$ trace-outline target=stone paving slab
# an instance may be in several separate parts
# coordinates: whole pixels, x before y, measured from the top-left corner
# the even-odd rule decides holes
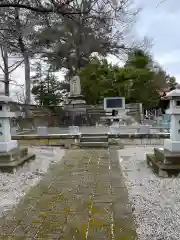
[[[68,150],[61,162],[53,166],[38,185],[32,189],[18,206],[8,213],[6,217],[0,219],[0,239],[40,239],[44,239],[87,240],[95,239],[116,240],[132,240],[136,239],[136,232],[132,217],[131,207],[128,203],[128,197],[123,178],[122,173],[120,169],[116,150],[112,149],[102,150],[98,149],[92,150]]]

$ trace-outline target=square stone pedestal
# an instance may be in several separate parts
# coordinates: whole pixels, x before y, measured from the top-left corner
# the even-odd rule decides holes
[[[154,154],[148,154],[146,155],[146,159],[147,163],[159,177],[170,177],[174,175],[177,176],[180,172],[180,151],[175,153],[170,151],[166,149],[160,148],[154,148]]]
[[[9,140],[11,141],[4,142],[0,142],[0,153],[3,152],[8,152],[12,150],[12,149],[16,149],[18,147],[18,143],[17,140]]]
[[[5,172],[13,172],[18,166],[22,165],[29,160],[36,158],[34,154],[29,154],[28,152],[28,148],[19,148],[19,147],[7,152],[1,152],[0,155],[0,171]]]

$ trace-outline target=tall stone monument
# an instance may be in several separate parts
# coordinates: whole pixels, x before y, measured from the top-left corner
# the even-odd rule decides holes
[[[81,87],[80,80],[79,76],[74,76],[70,81],[70,96],[80,96],[81,94]]]
[[[81,88],[80,77],[78,76],[74,76],[70,81],[70,95],[68,99],[69,99],[69,104],[74,104],[79,105],[77,104],[82,104],[84,105],[85,103],[83,95],[81,93]]]
[[[10,119],[15,116],[15,113],[11,112],[10,113],[10,108],[9,103],[13,101],[11,99],[9,96],[5,96],[4,87],[4,83],[0,82],[0,170],[6,170],[10,171],[17,167],[17,166],[30,159],[35,157],[35,155],[30,154],[29,156],[27,148],[20,148],[17,140],[12,140],[11,138]]]
[[[154,154],[147,154],[147,161],[148,165],[152,167],[154,171],[155,171],[159,174],[158,175],[162,177],[166,177],[173,174],[177,174],[180,173],[180,88],[178,85],[176,89],[171,91],[166,95],[165,99],[170,101],[169,108],[170,109],[167,109],[166,113],[170,115],[171,120],[170,125],[170,138],[164,140],[164,144],[163,148],[155,148],[154,150]]]
[[[74,76],[70,81],[70,94],[68,98],[68,102],[65,106],[65,110],[67,111],[68,117],[72,118],[71,119],[71,123],[68,123],[74,125],[79,125],[78,123],[82,122],[83,121],[81,120],[86,118],[86,103],[84,99],[84,97],[81,93],[81,85],[79,76]]]

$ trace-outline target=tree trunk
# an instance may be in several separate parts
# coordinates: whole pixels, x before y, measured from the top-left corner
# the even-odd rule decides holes
[[[2,60],[3,60],[3,71],[4,77],[5,95],[8,96],[9,96],[9,73],[8,58],[8,54],[7,50],[5,46],[1,46],[0,48]]]
[[[25,112],[25,116],[28,117],[28,105],[32,104],[31,103],[31,89],[30,74],[30,64],[29,57],[27,53],[24,53],[24,58],[25,74],[25,97],[26,95],[25,100],[26,108],[25,106],[26,111]]]
[[[4,55],[3,53],[4,57],[3,55],[4,59],[3,58],[4,62],[4,77],[5,91],[5,95],[8,96],[9,96],[10,92],[9,91],[9,73],[8,58],[8,53],[5,47],[4,48]]]

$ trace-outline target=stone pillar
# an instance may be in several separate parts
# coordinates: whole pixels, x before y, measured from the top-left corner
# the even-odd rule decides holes
[[[171,122],[170,125],[170,139],[165,139],[164,144],[164,148],[172,152],[180,152],[180,89],[178,86],[178,88],[170,92],[166,95],[166,98],[170,100],[169,110],[168,108],[166,111],[166,113],[170,115]]]
[[[18,144],[19,143],[15,140],[11,140],[11,135],[10,122],[10,118],[14,117],[16,113],[10,112],[10,108],[8,104],[11,100],[8,96],[2,95],[2,89],[0,89],[0,152],[7,152],[15,148],[17,148]]]
[[[17,140],[11,140],[11,136],[10,119],[11,118],[15,116],[15,113],[11,112],[10,113],[10,108],[9,103],[12,101],[10,97],[5,95],[3,92],[2,86],[0,83],[0,170],[3,171],[10,171],[14,172],[14,171],[18,166],[22,164],[28,160],[36,158],[34,154],[28,154],[28,149],[26,148],[19,148],[19,145]]]

